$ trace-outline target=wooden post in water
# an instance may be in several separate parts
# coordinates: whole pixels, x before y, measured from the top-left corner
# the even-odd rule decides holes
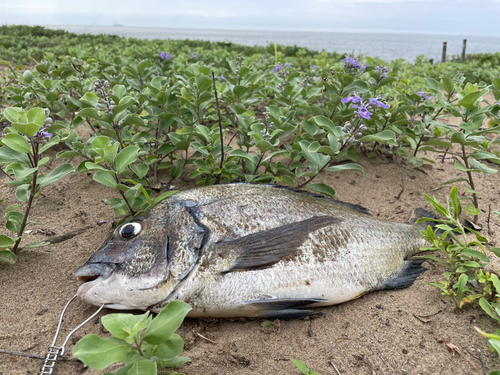
[[[443,42],[442,59],[443,64],[445,61],[446,63],[446,54],[447,46],[447,42]]]
[[[464,39],[463,41],[463,45],[461,59],[462,62],[465,62],[466,50],[467,39]]]

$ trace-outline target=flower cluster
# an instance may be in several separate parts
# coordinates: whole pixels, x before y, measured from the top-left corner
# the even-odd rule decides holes
[[[370,119],[370,118],[373,113],[369,111],[370,107],[375,106],[384,108],[388,110],[389,106],[381,101],[380,102],[381,97],[371,98],[369,99],[368,103],[363,102],[363,100],[358,94],[354,93],[352,95],[341,99],[341,103],[346,103],[353,102],[353,108],[357,109],[356,114],[361,117],[366,119]]]
[[[430,97],[428,92],[422,91],[420,91],[416,94],[421,97],[421,101],[424,101],[429,99]]]
[[[195,53],[192,53],[191,58],[196,59],[200,56],[199,55],[197,52],[193,52]],[[172,58],[170,55],[170,59]],[[161,55],[160,56],[161,58]]]
[[[107,95],[107,91],[110,87],[109,81],[105,80],[97,80],[94,84],[94,88],[96,89],[96,93],[101,97],[102,97],[104,103],[107,108],[106,112],[110,117],[113,116],[113,109],[115,106],[115,102]],[[98,103],[96,106],[98,109],[103,110],[104,106]]]
[[[359,139],[363,137],[362,131],[368,130],[366,126],[358,123],[354,128],[350,122],[346,122],[344,126],[341,129],[346,135],[341,138],[349,142],[357,143],[358,146],[363,146],[363,143],[359,142]]]
[[[53,121],[51,117],[48,117],[50,113],[48,109],[46,108],[43,110],[45,111],[46,119],[43,125],[38,132],[34,134],[33,139],[38,143],[44,143],[49,139],[54,135],[46,131],[51,125]]]
[[[285,63],[284,66],[281,62],[279,63],[274,68],[274,72],[277,72],[285,68],[291,69],[291,65],[289,63]]]
[[[346,67],[350,69],[353,68],[360,70],[363,69],[369,65],[361,65],[361,63],[357,61],[357,57],[356,56],[352,56],[346,55],[346,57],[340,61],[343,62],[344,62]]]
[[[167,52],[161,52],[159,55],[160,59],[163,60],[171,60],[172,58],[171,54]]]
[[[380,71],[381,73],[381,78],[385,78],[388,77],[388,72],[389,72],[388,68],[384,67],[375,66],[377,67],[375,69]]]

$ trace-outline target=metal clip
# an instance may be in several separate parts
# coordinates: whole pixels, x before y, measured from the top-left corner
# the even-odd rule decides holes
[[[49,375],[53,374],[54,367],[56,362],[59,358],[63,356],[65,351],[65,347],[71,336],[79,329],[88,322],[94,317],[103,309],[105,305],[101,305],[99,309],[87,319],[77,327],[70,332],[61,346],[55,346],[57,340],[63,319],[63,317],[68,307],[75,299],[78,295],[74,295],[66,305],[63,310],[61,314],[54,338],[46,356],[41,370],[40,375]]]

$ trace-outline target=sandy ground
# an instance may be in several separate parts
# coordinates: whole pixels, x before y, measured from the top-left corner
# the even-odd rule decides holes
[[[490,333],[497,329],[495,322],[476,306],[467,306],[459,310],[435,288],[423,283],[440,280],[445,269],[437,264],[424,263],[429,270],[417,280],[413,286],[403,290],[374,292],[351,302],[320,309],[326,314],[318,318],[274,321],[271,327],[261,328],[262,320],[188,319],[178,332],[186,340],[183,355],[191,358],[192,362],[177,369],[187,375],[234,374],[300,374],[288,358],[301,359],[313,370],[323,374],[399,374],[404,375],[457,374],[485,374],[476,351],[480,350],[487,370],[500,369],[498,355],[489,351],[486,340],[475,331],[474,325]],[[0,265],[0,348],[30,352],[44,355],[52,340],[62,308],[75,293],[79,285],[74,273],[99,247],[111,232],[111,223],[117,218],[101,199],[114,197],[114,192],[94,182],[90,175],[73,173],[44,191],[45,196],[38,198],[30,220],[41,223],[27,227],[34,231],[26,237],[25,243],[45,239],[49,235],[59,235],[81,228],[89,227],[84,233],[64,242],[41,248],[21,250],[17,264],[12,266]],[[324,175],[317,180],[327,183],[337,191],[337,199],[369,207],[373,215],[392,221],[407,222],[414,208],[424,206],[424,192],[443,201],[450,186],[440,187],[440,183],[460,176],[450,159],[417,170],[407,163],[401,165],[406,187],[400,199],[394,199],[400,190],[400,177],[397,163],[387,158],[370,159],[359,157],[365,173],[344,172]],[[500,220],[492,215],[489,235],[486,226],[488,208],[500,210],[499,175],[476,176],[477,188],[482,194],[480,221],[492,245],[500,245]],[[0,354],[0,375],[39,374],[42,360]],[[95,307],[76,302],[69,309],[61,331],[63,336],[94,312]],[[73,362],[59,362],[55,374],[104,374]],[[105,335],[99,319],[95,318],[71,339],[66,351],[70,353],[77,340],[89,333]],[[5,184],[6,177],[0,174],[0,196],[6,200],[0,206],[1,213],[9,205],[15,203],[14,188]],[[446,342],[456,345],[475,365],[477,370],[466,359],[448,349]],[[180,189],[192,188],[194,184],[186,179],[173,183]],[[492,269],[499,271],[500,260],[491,253]],[[55,160],[49,168],[53,168],[63,161]],[[108,220],[101,227],[95,223],[99,220]],[[433,315],[426,320],[415,317]],[[113,311],[105,309],[100,316]]]

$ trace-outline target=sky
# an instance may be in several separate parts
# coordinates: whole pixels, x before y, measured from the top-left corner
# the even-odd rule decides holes
[[[0,24],[74,25],[105,25],[122,24],[126,26],[217,29],[268,30],[325,31],[344,31],[473,35],[500,36],[500,0],[254,0],[250,1],[232,0],[124,0],[117,1],[104,0],[0,0]]]

